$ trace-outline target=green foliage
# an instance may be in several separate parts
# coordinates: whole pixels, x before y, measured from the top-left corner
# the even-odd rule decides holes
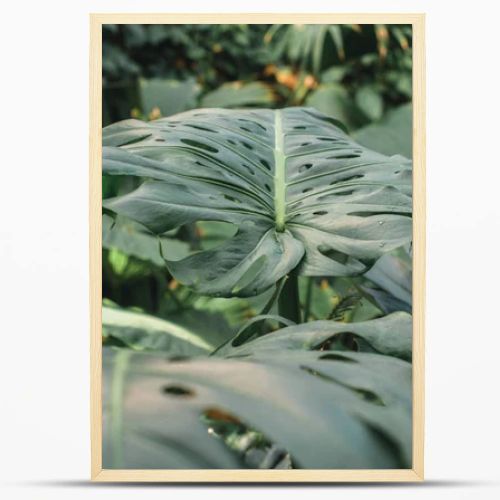
[[[300,265],[299,273],[310,276],[343,276],[362,273],[366,270],[366,262],[408,242],[411,234],[411,164],[399,157],[388,158],[361,147],[350,140],[333,120],[305,108],[290,108],[280,111],[251,111],[196,110],[148,124],[136,121],[122,122],[104,129],[103,172],[108,175],[131,175],[150,179],[133,192],[104,202],[106,208],[137,221],[158,234],[201,220],[219,220],[239,226],[235,236],[216,249],[202,252],[179,261],[167,260],[168,268],[176,279],[204,294],[219,296],[248,296],[260,294]]]
[[[217,89],[205,95],[201,102],[202,107],[214,108],[219,107],[230,108],[259,106],[265,106],[273,103],[274,97],[269,87],[259,82],[254,82],[246,84],[239,82],[233,82],[221,86]]]
[[[193,80],[180,81],[156,78],[146,79],[142,78],[138,80],[141,100],[141,107],[147,115],[158,113],[162,116],[167,116],[175,114],[190,108],[195,107],[200,91],[200,86]]]
[[[256,106],[273,108],[308,103],[322,112],[343,120],[351,131],[380,119],[383,113],[409,101],[412,93],[411,74],[411,30],[410,26],[310,25],[105,25],[103,32],[104,124],[133,116],[158,118],[196,107],[241,107]],[[334,89],[327,86],[336,83]]]
[[[311,323],[302,328],[292,327],[246,344],[244,354],[237,349],[222,358],[200,358],[184,362],[166,362],[164,357],[108,351],[105,357],[105,385],[124,387],[117,379],[127,379],[127,397],[122,393],[109,408],[106,418],[115,423],[104,459],[104,467],[148,468],[243,468],[243,457],[231,451],[213,437],[225,434],[224,424],[231,423],[244,433],[246,429],[255,429],[271,442],[276,443],[289,452],[295,467],[310,468],[406,468],[411,464],[411,365],[394,357],[368,353],[329,351],[326,341],[340,326],[328,325],[329,331],[313,335],[315,324]],[[151,395],[147,405],[140,404],[141,393]],[[311,340],[320,340],[321,348],[309,347]],[[374,336],[384,346],[383,339]]]
[[[411,468],[412,441],[411,384],[412,335],[411,216],[411,28],[407,26],[305,25],[108,25],[103,28],[103,124],[133,117],[103,128],[103,152],[103,463],[106,468],[234,469],[239,468]]]
[[[399,154],[408,158],[412,158],[412,109],[411,104],[406,104],[389,112],[380,122],[369,125],[356,131],[353,135],[358,142],[366,147],[373,148],[384,154],[391,155]]]
[[[105,83],[130,79],[139,74],[147,78],[158,77],[182,80],[198,73],[200,82],[214,88],[224,81],[240,79],[242,75],[250,77],[263,64],[268,63],[269,57],[261,42],[268,25],[199,25],[103,25],[103,75]]]
[[[105,345],[117,345],[140,351],[166,351],[172,356],[191,356],[212,351],[215,348],[202,337],[177,324],[135,311],[130,311],[108,306],[103,307],[102,313],[103,341]]]

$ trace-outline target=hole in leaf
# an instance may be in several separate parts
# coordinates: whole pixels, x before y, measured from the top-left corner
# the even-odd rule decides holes
[[[264,159],[260,159],[260,163],[268,170],[271,171],[271,167],[269,163]]]
[[[188,356],[182,355],[173,355],[166,360],[169,362],[181,362],[186,361],[190,359]]]
[[[208,132],[217,133],[219,133],[215,130],[211,129],[197,125],[191,124],[187,124],[184,126]]]
[[[298,130],[304,130],[307,128],[304,126],[294,126],[293,129]]]
[[[175,385],[168,385],[170,386],[165,386],[162,388],[162,392],[169,395],[181,397],[191,397],[195,395],[194,391],[184,387]]]
[[[335,250],[330,247],[325,247],[327,246],[320,245],[318,248],[319,252],[326,257],[331,259],[342,264],[345,264],[350,257],[348,254]]]
[[[323,210],[319,211],[317,211],[313,212],[313,216],[314,215],[320,216],[328,214],[328,212]]]
[[[334,184],[340,182],[348,182],[353,180],[360,179],[364,177],[364,174],[356,174],[358,175],[354,175],[342,178],[332,182],[329,184]]]
[[[203,414],[207,419],[214,420],[220,422],[230,423],[235,424],[241,424],[241,421],[236,417],[222,409],[214,407],[205,410]]]
[[[266,190],[270,193],[272,191],[270,186],[266,183],[264,186],[265,186]]]
[[[223,197],[226,199],[235,203],[243,203],[239,199],[229,195],[225,194],[223,194]]]
[[[310,187],[306,188],[305,187],[302,191],[302,193],[306,193],[312,191],[313,191],[314,188]]]
[[[255,148],[252,145],[243,141],[240,141],[242,145],[246,148],[250,150],[252,150]]]
[[[319,359],[324,360],[340,361],[344,362],[353,363],[357,363],[357,361],[337,353],[329,353],[319,357]]]
[[[165,142],[165,139],[158,138],[154,140],[156,141],[154,142]]]
[[[233,145],[236,145],[236,142],[234,140],[230,139],[228,139],[227,142]]]
[[[358,338],[350,332],[339,332],[313,347],[313,350],[325,351],[340,350],[346,350],[358,352],[359,350]],[[341,310],[348,307],[347,300],[345,298],[332,312],[329,316],[339,316],[342,311]],[[349,359],[353,362],[358,362],[355,360]]]
[[[203,167],[208,168],[212,168],[199,161],[195,161],[195,165],[196,164]]]
[[[307,142],[300,144],[300,146],[307,146],[311,144],[310,142]]]
[[[301,173],[310,169],[313,165],[314,164],[308,163],[301,165],[298,170],[299,173]]]
[[[363,217],[365,218],[373,216],[390,215],[395,215],[407,217],[411,217],[411,213],[405,212],[381,212],[365,211],[367,212],[360,211],[356,211],[354,212],[350,212],[346,215],[354,216]]]
[[[306,366],[301,366],[300,368],[309,373],[321,379],[335,383],[352,391],[360,397],[367,402],[380,406],[385,406],[385,404],[381,398],[371,390],[366,389],[358,387],[352,386],[336,378]]]
[[[264,126],[259,123],[255,121],[242,118],[238,118],[238,121],[243,122],[249,123],[260,128],[265,131],[267,130]]]
[[[218,153],[220,151],[219,150],[213,147],[203,143],[194,140],[188,139],[181,139],[181,142],[190,146],[197,148],[202,149],[206,151],[214,153]]]
[[[380,406],[385,406],[385,404],[381,398],[378,395],[371,391],[366,389],[355,387],[351,387],[351,391],[352,390],[358,394],[361,398],[370,403]]]
[[[335,197],[342,196],[346,196],[350,195],[354,193],[354,190],[343,190],[345,191],[341,191],[324,195],[318,198],[318,201],[328,200],[332,199],[334,201]]]
[[[243,166],[251,175],[255,175],[255,172],[253,168],[245,164],[242,164],[242,168]]]
[[[241,130],[251,133],[252,131],[249,129],[245,127],[239,127]]]
[[[359,157],[359,155],[357,154],[342,154],[340,155],[335,155],[327,157],[327,159],[337,159],[335,160],[344,159],[354,159]]]

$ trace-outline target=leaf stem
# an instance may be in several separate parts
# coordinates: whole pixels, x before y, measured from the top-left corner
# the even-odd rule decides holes
[[[285,162],[286,158],[284,152],[284,143],[282,125],[281,110],[275,110],[275,120],[274,124],[275,136],[274,161],[274,193],[275,215],[275,227],[278,232],[283,232],[285,228],[286,188],[285,169]]]

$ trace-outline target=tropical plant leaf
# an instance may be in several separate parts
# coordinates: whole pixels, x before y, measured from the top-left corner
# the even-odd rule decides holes
[[[269,87],[263,83],[259,82],[243,83],[238,81],[236,82],[228,83],[221,86],[217,89],[205,95],[201,101],[201,105],[208,108],[217,107],[228,108],[254,106],[265,106],[274,102],[274,98],[273,93]]]
[[[141,78],[139,81],[139,88],[142,110],[147,115],[155,109],[159,110],[162,116],[169,116],[191,108],[195,106],[197,98],[200,92],[200,88],[194,79],[183,81],[169,79],[155,78],[147,79]]]
[[[361,290],[372,298],[383,311],[387,314],[399,310],[411,313],[412,309],[412,267],[411,258],[403,252],[399,252],[401,256],[390,254],[383,255],[368,272],[364,276],[377,286],[360,286]]]
[[[354,132],[354,137],[360,144],[384,154],[391,155],[399,154],[412,159],[412,104],[405,104],[387,113],[380,122],[371,124]]]
[[[219,109],[195,110],[150,123],[128,120],[105,128],[103,134],[103,172],[109,175],[130,175],[149,178],[134,192],[103,202],[106,208],[141,223],[157,234],[200,220],[230,222],[238,227],[237,234],[217,248],[201,252],[179,261],[167,261],[170,272],[181,282],[197,289],[199,293],[218,296],[249,296],[261,293],[295,268],[302,274],[310,276],[342,276],[363,273],[367,268],[367,263],[411,240],[411,162],[401,157],[386,157],[359,146],[342,131],[337,121],[308,108],[288,108],[283,110],[232,111]]]
[[[411,360],[412,352],[412,316],[404,312],[397,312],[381,318],[362,322],[350,323],[322,320],[286,327],[239,346],[230,341],[214,354],[218,356],[240,356],[257,355],[263,352],[287,352],[300,349],[311,350],[319,349],[328,350],[331,342],[338,336],[348,334],[365,341],[378,353],[398,357],[404,360]]]
[[[168,352],[169,356],[191,356],[205,354],[214,349],[214,346],[198,335],[178,324],[146,314],[131,310],[122,309],[118,307],[102,306],[102,326],[104,341],[109,344],[113,344],[128,347],[135,350],[158,351]]]
[[[355,105],[344,86],[339,83],[321,84],[318,88],[309,94],[306,100],[306,104],[325,114],[340,120],[349,130],[355,128],[357,120]]]
[[[180,362],[167,361],[164,356],[105,349],[104,360],[105,405],[104,410],[104,468],[242,468],[238,458],[224,447],[204,417],[243,425],[263,433],[269,441],[290,452],[295,467],[320,469],[343,468],[407,468],[411,466],[411,365],[393,357],[362,353],[335,353],[298,351],[270,352],[242,359],[201,358],[196,360]]]
[[[382,116],[384,103],[381,95],[373,85],[366,85],[361,87],[356,91],[355,100],[358,107],[371,121],[379,120]]]
[[[116,249],[127,255],[151,262],[157,266],[164,266],[165,263],[162,255],[169,259],[177,260],[187,257],[190,252],[189,245],[176,239],[163,236],[160,238],[146,229],[141,225],[127,218],[117,217],[115,221],[109,215],[103,214],[102,225],[103,234],[102,247],[108,249]]]

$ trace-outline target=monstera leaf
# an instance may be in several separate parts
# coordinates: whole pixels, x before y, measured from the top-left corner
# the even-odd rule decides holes
[[[138,350],[166,351],[171,356],[190,356],[204,354],[213,350],[214,346],[209,343],[199,335],[178,324],[135,311],[123,309],[115,306],[105,305],[102,309],[102,320],[103,340],[108,343],[112,343]]]
[[[395,313],[381,319],[353,324],[320,321],[289,327],[237,346],[229,344],[209,357],[204,356],[181,360],[167,353],[139,353],[126,349],[104,348],[104,464],[106,468],[243,468],[249,466],[240,455],[222,444],[227,437],[217,429],[219,425],[229,424],[235,432],[258,432],[275,448],[290,453],[295,468],[405,468],[411,465],[411,365],[400,358],[411,359],[411,316],[405,313]],[[376,352],[356,352],[336,347],[335,338],[347,333],[367,342]]]
[[[376,263],[365,275],[376,286],[361,286],[361,290],[373,299],[381,309],[386,314],[397,310],[411,312],[412,308],[412,266],[411,257],[400,248],[399,255],[386,254],[379,259]]]
[[[108,249],[116,249],[125,254],[142,260],[151,262],[158,266],[163,266],[164,262],[162,254],[168,258],[178,259],[186,257],[189,253],[189,245],[172,237],[166,237],[158,238],[143,228],[144,227],[127,219],[118,217],[113,220],[110,216],[103,214],[102,221],[102,247]]]
[[[239,346],[234,341],[227,344],[216,352],[216,356],[248,356],[270,351],[275,352],[303,349],[310,350],[327,348],[330,343],[338,337],[347,334],[353,336],[354,340],[360,339],[367,343],[373,351],[410,361],[412,353],[412,316],[405,312],[396,312],[382,318],[366,321],[346,324],[341,322],[322,320],[287,327]]]
[[[308,108],[289,108],[281,110],[236,110],[210,109],[194,110],[148,123],[130,119],[108,127],[103,130],[103,173],[109,175],[132,175],[148,179],[132,193],[103,202],[107,209],[135,220],[157,234],[197,221],[218,221],[231,223],[238,227],[236,234],[217,248],[198,253],[179,261],[166,261],[170,271],[180,282],[196,288],[199,293],[218,296],[249,296],[261,293],[293,270],[309,276],[344,276],[366,272],[368,262],[408,242],[411,237],[411,162],[399,156],[389,157],[373,152],[355,143],[345,134],[337,121]]]
[[[393,357],[367,353],[290,350],[278,351],[260,349],[257,354],[230,358],[203,358],[181,361],[169,360],[163,355],[104,348],[104,442],[103,464],[105,468],[224,468],[228,469],[243,468],[241,457],[231,451],[214,429],[217,423],[230,423],[237,428],[253,429],[263,434],[266,439],[290,453],[295,468],[329,469],[334,468],[407,468],[411,466],[411,364]]]

